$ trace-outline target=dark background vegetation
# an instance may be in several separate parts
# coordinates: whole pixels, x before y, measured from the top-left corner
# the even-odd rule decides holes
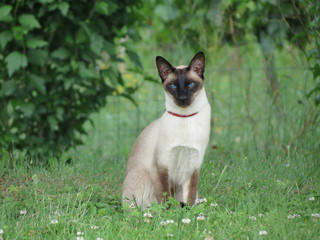
[[[320,36],[319,32],[320,20],[320,2],[305,0],[261,1],[248,0],[212,1],[195,1],[132,1],[128,0],[118,1],[84,1],[36,0],[24,1],[1,1],[0,8],[0,146],[3,165],[12,165],[14,151],[21,150],[45,164],[49,156],[58,157],[71,147],[81,144],[81,135],[87,134],[83,124],[91,120],[90,114],[97,111],[107,104],[107,96],[122,96],[134,102],[133,94],[141,84],[127,84],[123,77],[122,65],[129,62],[125,72],[139,75],[146,80],[157,83],[157,76],[152,76],[143,68],[141,59],[145,56],[134,47],[136,43],[153,44],[153,48],[163,52],[178,52],[203,50],[209,52],[212,46],[224,46],[229,45],[237,51],[242,45],[257,44],[261,52],[266,78],[268,82],[266,90],[279,112],[283,110],[282,98],[279,88],[280,83],[277,75],[275,53],[285,47],[289,46],[302,53],[305,59],[303,67],[313,74],[313,86],[303,94],[312,101],[307,102],[315,107],[312,117],[312,124],[318,124],[320,95]]]

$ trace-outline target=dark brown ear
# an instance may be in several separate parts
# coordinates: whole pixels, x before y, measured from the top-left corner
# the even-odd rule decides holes
[[[203,73],[205,72],[205,57],[203,52],[198,52],[193,58],[190,63],[189,66],[190,69],[195,72],[203,79],[204,79]]]
[[[167,79],[168,75],[174,71],[174,67],[166,60],[162,57],[161,56],[157,56],[156,58],[156,62],[159,75],[163,82]]]

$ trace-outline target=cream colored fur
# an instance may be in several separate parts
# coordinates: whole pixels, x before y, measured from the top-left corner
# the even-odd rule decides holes
[[[144,129],[134,144],[133,149],[128,161],[126,176],[123,185],[123,190],[122,197],[124,201],[135,202],[143,209],[147,208],[153,201],[157,201],[156,194],[160,187],[159,178],[157,171],[157,166],[160,165],[167,168],[169,172],[169,177],[174,184],[182,187],[176,193],[175,198],[181,202],[187,202],[188,191],[188,187],[192,173],[196,170],[200,169],[208,142],[209,138],[211,109],[206,96],[204,88],[202,88],[191,105],[185,108],[178,107],[174,102],[171,96],[166,93],[166,110],[186,115],[198,112],[195,116],[184,118],[177,117],[165,112],[160,119],[156,120]]]

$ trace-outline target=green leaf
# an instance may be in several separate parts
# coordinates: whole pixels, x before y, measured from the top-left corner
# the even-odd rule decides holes
[[[27,57],[23,54],[17,51],[15,51],[11,53],[5,58],[5,62],[7,63],[7,68],[9,76],[12,76],[13,73],[23,67],[26,67],[28,62],[27,61]]]
[[[53,115],[49,115],[47,119],[51,130],[54,131],[58,130],[58,123],[56,119]]]
[[[0,34],[0,45],[2,50],[4,50],[6,46],[13,38],[11,31],[7,30],[8,31],[5,31],[1,33]]]
[[[12,6],[10,5],[5,5],[1,7],[0,8],[0,21],[6,21],[6,22],[11,20],[12,18],[10,14],[11,10],[12,10]]]
[[[35,108],[33,104],[29,102],[28,102],[21,104],[20,107],[21,110],[26,117],[31,117],[34,112]]]
[[[13,94],[17,87],[17,83],[13,80],[8,80],[10,81],[5,81],[2,83],[1,92],[2,92],[4,96],[9,96]]]
[[[39,22],[38,21],[35,17],[34,15],[30,14],[23,14],[19,16],[18,20],[21,25],[28,29],[40,28],[41,27]]]
[[[115,4],[111,2],[108,2],[98,1],[95,3],[94,10],[104,15],[108,16],[110,15],[118,9],[118,6]]]
[[[30,74],[29,76],[31,85],[34,87],[33,88],[37,90],[43,94],[47,93],[46,92],[45,83],[45,79],[39,76],[34,74]]]
[[[69,8],[69,3],[65,2],[59,2],[57,8],[58,6],[58,8],[63,16],[66,16],[68,12]]]
[[[95,34],[91,36],[90,41],[91,39],[90,48],[95,54],[100,55],[102,50],[104,40],[103,37],[97,34]]]
[[[142,68],[142,65],[139,57],[136,52],[134,52],[130,50],[126,50],[126,52],[130,59],[136,66],[136,67],[141,68]]]
[[[76,44],[80,44],[84,42],[85,42],[85,41],[87,38],[85,32],[81,29],[79,29],[76,33],[75,40]]]
[[[51,56],[55,58],[60,59],[62,60],[67,58],[67,56],[68,58],[70,54],[68,50],[62,47],[61,47],[57,49],[51,53]]]
[[[80,64],[79,67],[80,65],[79,73],[80,77],[85,78],[93,79],[97,79],[98,77],[98,75],[91,69],[86,67],[84,64]]]
[[[28,48],[40,48],[46,46],[48,43],[42,39],[38,38],[37,38],[31,37],[33,38],[29,38],[27,41],[27,43],[26,43]]]
[[[48,56],[48,51],[45,50],[31,49],[28,52],[28,62],[35,65],[40,65],[40,66],[45,64]]]

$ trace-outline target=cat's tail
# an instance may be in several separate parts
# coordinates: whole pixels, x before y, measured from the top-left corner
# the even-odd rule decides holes
[[[138,205],[144,211],[151,203],[156,201],[155,190],[152,183],[152,178],[149,170],[145,169],[137,170],[131,169],[127,174],[123,183],[122,188],[122,199],[124,204],[128,203],[133,206]]]

